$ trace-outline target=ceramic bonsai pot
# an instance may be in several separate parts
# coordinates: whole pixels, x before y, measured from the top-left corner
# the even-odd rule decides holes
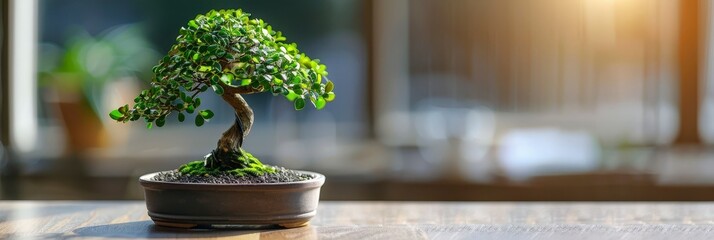
[[[157,173],[148,174],[140,177],[140,183],[144,189],[148,214],[157,225],[161,226],[187,228],[202,227],[210,227],[214,225],[277,225],[288,228],[305,226],[311,218],[315,216],[319,200],[320,189],[326,179],[323,175],[311,172],[299,171],[303,173],[315,176],[309,180],[294,182],[250,184],[221,184],[165,182],[152,180]]]

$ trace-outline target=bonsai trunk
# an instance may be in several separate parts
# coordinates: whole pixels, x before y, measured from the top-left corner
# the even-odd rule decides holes
[[[216,168],[226,170],[231,169],[242,168],[249,165],[249,162],[245,162],[245,158],[239,158],[244,154],[241,148],[244,140],[249,133],[252,127],[254,119],[254,115],[252,110],[241,94],[248,94],[262,91],[262,89],[253,89],[247,86],[241,87],[234,87],[223,84],[221,84],[225,90],[222,96],[223,100],[233,107],[235,111],[235,120],[233,125],[226,131],[222,135],[217,144],[217,148],[205,158],[205,166],[209,168]]]
[[[218,142],[218,149],[226,152],[239,150],[243,143],[244,138],[248,135],[253,124],[254,119],[254,115],[252,110],[244,99],[240,94],[225,94],[221,97],[235,109],[235,120],[233,125],[228,130],[224,132],[221,138]]]

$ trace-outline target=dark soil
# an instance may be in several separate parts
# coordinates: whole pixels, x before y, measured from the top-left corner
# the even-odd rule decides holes
[[[195,176],[196,175],[183,174],[176,170],[164,172],[161,172],[154,176],[152,180],[157,181],[185,183],[205,183],[228,184],[242,184],[265,183],[278,183],[304,181],[314,178],[314,176],[287,169],[280,167],[275,167],[276,171],[273,173],[257,176],[248,174],[244,176],[239,176],[228,173],[220,173],[217,175]]]

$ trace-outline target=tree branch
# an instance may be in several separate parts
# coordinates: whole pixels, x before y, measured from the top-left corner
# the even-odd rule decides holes
[[[257,89],[254,88],[248,85],[244,86],[239,86],[237,87],[228,85],[222,82],[219,82],[219,84],[224,90],[224,94],[251,94],[256,93],[263,92],[263,87],[261,86]]]

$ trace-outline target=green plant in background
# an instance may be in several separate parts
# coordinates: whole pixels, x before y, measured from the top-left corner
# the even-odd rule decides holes
[[[241,175],[246,173],[256,175],[272,172],[272,168],[266,166],[241,148],[244,140],[250,131],[254,120],[253,111],[241,95],[266,92],[284,96],[287,100],[292,101],[296,110],[303,109],[309,100],[317,110],[324,108],[327,102],[334,100],[334,84],[326,78],[328,74],[326,66],[300,52],[295,43],[288,43],[283,35],[260,19],[250,18],[250,14],[239,10],[211,11],[204,15],[199,15],[180,30],[176,41],[167,54],[152,70],[155,75],[151,83],[151,87],[142,91],[136,98],[132,107],[125,105],[120,107],[109,114],[112,119],[121,122],[135,121],[141,119],[145,119],[148,128],[163,126],[170,115],[174,113],[180,122],[186,121],[187,115],[196,114],[192,117],[196,126],[201,126],[215,115],[211,109],[201,109],[201,99],[197,95],[208,90],[218,95],[235,109],[235,122],[222,136],[218,141],[217,148],[205,157],[204,164],[199,165],[194,162],[181,167],[180,171],[187,174],[211,174],[219,171],[232,172]]]
[[[91,108],[96,113],[101,112],[102,98],[106,84],[117,79],[136,76],[141,77],[150,73],[150,69],[145,67],[157,59],[158,55],[142,32],[140,25],[130,24],[113,27],[95,36],[82,31],[73,32],[62,47],[47,42],[40,45],[39,76],[41,86],[48,86],[58,91],[70,93],[84,97]]]

